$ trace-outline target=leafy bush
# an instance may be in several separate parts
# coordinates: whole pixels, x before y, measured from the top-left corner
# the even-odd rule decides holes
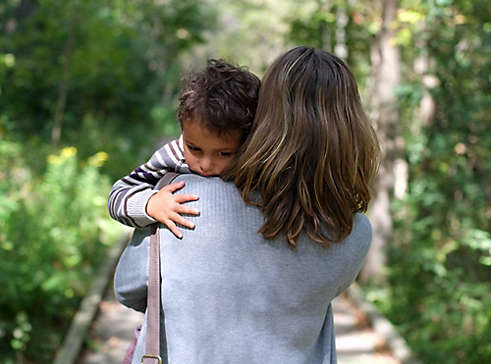
[[[0,362],[5,363],[21,362],[24,357],[39,363],[51,362],[54,351],[58,346],[81,299],[84,295],[107,247],[114,241],[119,232],[109,221],[106,206],[106,200],[110,185],[109,180],[98,171],[108,156],[101,151],[85,161],[77,161],[77,150],[73,147],[64,148],[57,154],[48,156],[45,174],[38,179],[33,179],[23,160],[20,145],[6,141],[0,141],[0,257],[0,284],[3,290],[0,301]]]
[[[422,129],[422,135],[410,135],[406,137],[409,168],[409,190],[405,200],[395,202],[392,207],[395,220],[395,231],[389,252],[389,283],[387,287],[372,289],[369,295],[389,318],[400,328],[412,348],[425,363],[456,363],[477,364],[491,362],[491,269],[490,200],[489,178],[491,170],[491,136],[486,117],[489,113],[489,97],[482,94],[484,88],[476,81],[473,89],[457,87],[447,89],[444,85],[452,83],[458,85],[465,83],[467,77],[476,78],[471,75],[459,75],[460,69],[452,64],[452,57],[441,57],[449,62],[441,70],[452,71],[440,77],[442,86],[432,89],[435,100],[443,103],[431,124]]]
[[[399,329],[411,347],[424,363],[463,363],[476,364],[491,361],[491,284],[489,280],[491,240],[489,233],[481,230],[468,230],[460,239],[443,234],[438,228],[434,228],[434,218],[429,216],[419,220],[410,219],[398,222],[398,233],[395,238],[396,243],[389,251],[389,285],[382,287],[372,287],[368,289],[368,298],[377,304],[381,310]]]

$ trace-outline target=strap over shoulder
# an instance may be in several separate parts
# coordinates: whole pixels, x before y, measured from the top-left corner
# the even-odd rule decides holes
[[[174,172],[168,172],[163,175],[163,176],[158,182],[155,186],[154,189],[160,190],[161,189],[167,185],[173,182],[176,177],[180,175],[179,174]]]
[[[147,321],[146,354],[141,358],[141,363],[146,363],[148,361],[152,363],[156,360],[161,364],[160,349],[160,273],[159,260],[160,256],[159,251],[159,229],[157,224],[150,240],[149,261],[149,275],[147,297]],[[179,174],[172,172],[167,172],[159,181],[154,189],[160,189],[172,182]]]
[[[147,295],[147,332],[145,350],[145,354],[142,358],[141,363],[145,363],[144,359],[158,359],[158,362],[161,363],[160,354],[160,279],[159,256],[159,230],[156,226],[155,231],[151,236],[149,255],[149,273]]]

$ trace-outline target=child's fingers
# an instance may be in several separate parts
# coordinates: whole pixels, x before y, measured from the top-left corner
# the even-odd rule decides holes
[[[169,191],[167,192],[173,193],[178,190],[184,187],[185,183],[184,181],[180,181],[178,182],[174,182],[162,188],[162,190]]]
[[[195,225],[195,224],[190,221],[186,219],[182,216],[176,213],[173,213],[170,217],[174,223],[176,223],[191,229],[194,229]]]
[[[182,203],[190,201],[194,201],[199,199],[199,196],[192,194],[179,194],[175,195],[175,201],[179,203]]]
[[[167,219],[164,223],[175,236],[179,238],[182,238],[182,234],[173,221],[169,219]]]
[[[200,213],[201,212],[197,209],[186,205],[178,205],[178,207],[174,210],[180,214],[186,214],[195,215],[199,215]]]

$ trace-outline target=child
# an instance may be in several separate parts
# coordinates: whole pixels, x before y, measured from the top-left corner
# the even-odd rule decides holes
[[[152,189],[165,173],[171,171],[181,173],[195,173],[205,176],[219,176],[230,168],[235,155],[249,132],[255,115],[260,82],[258,77],[242,68],[235,67],[221,60],[209,60],[205,69],[191,76],[185,83],[180,95],[177,113],[182,133],[179,139],[171,141],[155,152],[148,162],[138,167],[127,176],[119,180],[113,185],[109,198],[109,212],[112,217],[125,225],[141,228],[158,221],[164,224],[178,237],[183,237],[175,223],[194,229],[194,225],[179,214],[200,214],[197,210],[180,204],[188,201],[197,200],[198,196],[187,194],[174,195],[173,193],[184,186],[184,182],[172,183],[158,191]]]

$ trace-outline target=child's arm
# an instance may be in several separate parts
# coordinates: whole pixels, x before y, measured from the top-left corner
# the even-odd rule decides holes
[[[198,199],[193,195],[175,195],[171,193],[182,187],[183,183],[174,183],[167,186],[160,192],[152,189],[166,172],[171,171],[184,173],[189,172],[177,140],[174,140],[161,148],[154,153],[148,162],[136,168],[133,172],[117,181],[113,186],[109,198],[109,212],[112,218],[124,224],[132,227],[141,228],[159,221],[167,225],[175,233],[179,231],[167,221],[171,220],[188,227],[193,225],[182,217],[178,213],[185,213],[192,214],[196,212],[192,209],[187,209],[179,204],[183,202]],[[150,198],[159,192],[159,197],[151,204],[151,212],[148,214],[147,205]],[[169,206],[158,206],[164,202],[163,196]],[[161,208],[168,212],[163,215],[159,212]]]

